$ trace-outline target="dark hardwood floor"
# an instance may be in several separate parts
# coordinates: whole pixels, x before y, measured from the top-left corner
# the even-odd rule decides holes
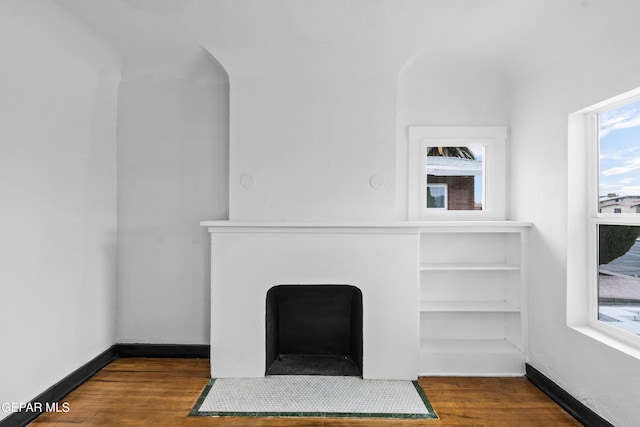
[[[425,426],[429,427],[452,426],[464,427],[483,426],[544,427],[581,426],[572,417],[524,378],[487,378],[421,377],[419,382],[440,418],[436,420],[339,419],[305,418],[187,417],[209,378],[209,361],[205,359],[170,359],[120,358],[110,364],[88,381],[64,398],[70,408],[68,413],[44,413],[31,424],[38,427],[79,425],[84,426],[250,426],[280,427],[293,426]]]

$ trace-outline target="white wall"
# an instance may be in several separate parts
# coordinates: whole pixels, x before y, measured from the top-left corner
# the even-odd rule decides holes
[[[397,183],[396,210],[398,219],[407,219],[408,137],[408,127],[416,125],[437,126],[507,126],[509,121],[510,95],[509,81],[505,67],[499,59],[490,56],[460,55],[456,56],[436,55],[427,52],[418,55],[405,65],[398,77],[397,100],[397,123],[396,134],[397,146],[396,157]]]
[[[210,326],[209,239],[207,231],[198,225],[203,219],[228,219],[228,77],[223,68],[205,50],[199,50],[187,61],[174,65],[169,72],[145,75],[136,69],[125,76],[119,90],[118,119],[118,217],[119,223],[118,272],[118,342],[192,344],[208,343]]]
[[[584,153],[570,153],[567,148],[567,115],[640,85],[640,56],[637,41],[640,37],[640,30],[635,19],[640,13],[640,4],[626,3],[625,7],[608,9],[599,15],[599,22],[613,23],[605,32],[595,32],[585,39],[576,40],[570,52],[536,68],[522,71],[515,80],[512,115],[511,213],[513,219],[532,220],[535,225],[530,235],[529,304],[529,335],[530,363],[617,427],[636,426],[640,417],[640,408],[637,404],[640,361],[567,327],[567,198],[583,197],[568,190],[568,163],[574,172],[582,169],[575,163],[584,161]],[[578,298],[577,294],[571,293],[569,298]]]
[[[238,221],[376,221],[392,220],[395,182],[394,137],[395,119],[395,76],[365,68],[357,72],[342,70],[337,63],[337,69],[326,72],[310,71],[296,67],[266,72],[258,76],[231,75],[231,95],[230,219]],[[377,174],[383,178],[385,184],[381,189],[370,186],[371,177]],[[255,184],[250,188],[241,187],[242,175],[253,177]]]
[[[509,83],[503,63],[494,57],[470,55],[434,55],[427,52],[410,61],[402,70],[394,64],[367,64],[361,68],[351,63],[313,64],[325,72],[286,62],[286,66],[274,60],[273,69],[256,76],[256,71],[231,73],[231,133],[230,216],[231,220],[298,221],[333,221],[338,220],[381,221],[407,218],[407,125],[507,125],[509,113]],[[374,174],[381,174],[385,181],[385,188],[373,189],[369,182]],[[253,188],[242,188],[242,175],[251,175]]]
[[[24,402],[30,400],[115,343],[116,255],[116,98],[120,74],[118,57],[50,1],[10,1],[0,3],[0,138],[0,393],[0,402]],[[0,411],[0,419],[9,415]]]

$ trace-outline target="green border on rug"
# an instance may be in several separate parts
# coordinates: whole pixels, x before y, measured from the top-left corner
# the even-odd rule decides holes
[[[200,417],[294,417],[317,418],[369,418],[392,419],[438,419],[437,415],[424,392],[417,381],[411,381],[422,401],[429,413],[425,414],[399,413],[355,413],[333,412],[203,412],[199,411],[216,379],[212,377],[206,385],[192,410],[190,411],[189,416]]]

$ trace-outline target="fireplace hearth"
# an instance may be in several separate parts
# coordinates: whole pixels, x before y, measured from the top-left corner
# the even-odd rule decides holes
[[[272,288],[267,292],[266,301],[266,375],[318,375],[341,376],[362,376],[363,341],[362,336],[362,293],[357,287],[348,285],[280,285]]]

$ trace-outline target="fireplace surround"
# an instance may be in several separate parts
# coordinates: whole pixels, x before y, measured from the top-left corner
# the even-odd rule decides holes
[[[265,376],[267,355],[267,305],[265,299],[268,291],[276,285],[294,284],[301,287],[331,284],[346,284],[360,289],[362,302],[362,377],[366,379],[416,379],[418,372],[419,338],[419,232],[418,227],[407,225],[253,223],[226,221],[207,221],[202,223],[211,234],[211,375],[215,378],[245,378]]]

